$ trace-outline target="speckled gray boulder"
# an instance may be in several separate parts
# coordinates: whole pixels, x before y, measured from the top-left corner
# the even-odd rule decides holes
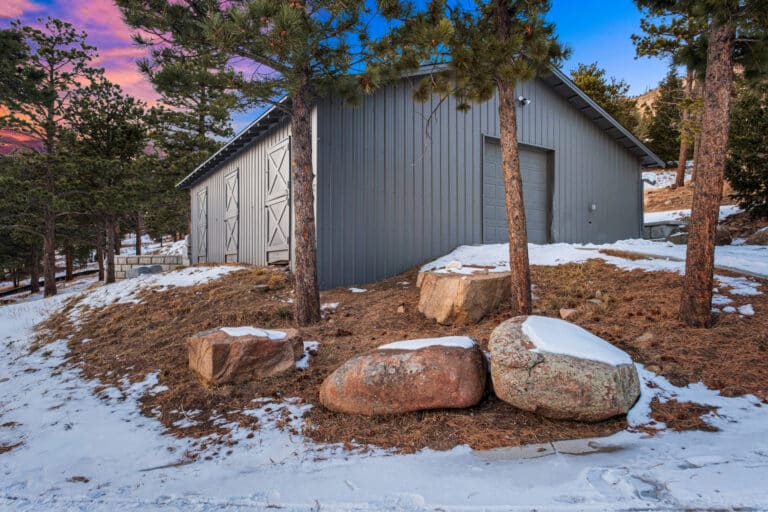
[[[523,331],[522,325],[528,317],[520,316],[503,322],[492,333],[489,343],[491,358],[491,375],[495,393],[502,400],[518,408],[551,418],[594,422],[627,413],[640,395],[639,377],[633,364],[612,365],[604,362],[533,350],[536,346]]]

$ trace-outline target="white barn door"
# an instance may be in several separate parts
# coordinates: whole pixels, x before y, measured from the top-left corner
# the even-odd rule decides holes
[[[238,262],[239,233],[239,171],[235,170],[225,177],[225,213],[224,217],[225,229],[225,262]]]
[[[197,262],[202,263],[207,262],[208,234],[208,192],[207,188],[205,188],[198,192],[197,228]]]
[[[290,195],[290,140],[289,138],[268,150],[266,199],[267,219],[267,232],[266,259],[268,264],[286,264],[290,262],[290,242],[291,220]]]

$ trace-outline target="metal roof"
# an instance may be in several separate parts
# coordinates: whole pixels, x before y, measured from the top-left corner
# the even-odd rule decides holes
[[[286,118],[287,114],[278,105],[284,108],[290,104],[285,96],[278,103],[270,108],[229,141],[176,185],[177,189],[189,188],[216,170],[219,165],[233,156],[246,146],[268,132]]]
[[[550,75],[542,78],[553,90],[590,119],[608,135],[614,139],[628,151],[638,157],[643,167],[664,167],[665,163],[635,136],[602,108],[558,69],[553,68]],[[288,106],[289,98],[285,97],[250,124],[176,185],[177,189],[189,188],[216,170],[219,165],[224,162],[287,118],[287,114],[278,105],[284,108]],[[426,74],[431,71],[420,71],[409,76],[413,76]]]

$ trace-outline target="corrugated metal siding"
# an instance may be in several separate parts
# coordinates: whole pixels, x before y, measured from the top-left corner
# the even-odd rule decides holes
[[[405,79],[363,99],[359,108],[344,107],[338,100],[326,100],[318,107],[318,258],[320,283],[322,288],[371,281],[391,275],[452,250],[458,245],[482,243],[482,136],[499,137],[497,99],[473,107],[468,113],[458,112],[453,97],[442,101],[435,97],[423,104],[412,101],[412,83]],[[554,179],[552,225],[553,242],[603,242],[640,235],[639,162],[540,80],[522,83],[517,92],[532,101],[518,111],[519,142],[554,151]],[[591,203],[598,205],[595,212],[588,211]]]
[[[197,261],[197,199],[197,192],[208,186],[208,262],[225,262],[225,231],[224,224],[226,191],[224,182],[225,176],[235,169],[239,169],[239,193],[240,209],[238,261],[265,266],[266,222],[265,195],[266,180],[267,150],[288,137],[290,133],[288,124],[284,123],[222,165],[220,169],[196,185],[191,190],[192,225],[191,230],[193,254],[192,261]]]

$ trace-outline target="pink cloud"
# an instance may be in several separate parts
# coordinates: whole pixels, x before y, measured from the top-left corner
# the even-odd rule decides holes
[[[34,12],[38,12],[44,8],[28,0],[2,0],[0,7],[0,19],[18,18],[27,13]]]

